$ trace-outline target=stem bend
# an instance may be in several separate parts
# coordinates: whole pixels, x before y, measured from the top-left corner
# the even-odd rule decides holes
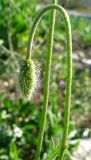
[[[66,43],[67,47],[67,52],[66,59],[67,69],[66,86],[66,96],[65,105],[64,122],[64,126],[63,135],[62,139],[60,152],[58,160],[62,160],[63,158],[64,152],[66,148],[67,140],[69,125],[70,108],[70,104],[71,92],[72,74],[72,44],[71,33],[71,29],[69,17],[66,11],[61,6],[53,4],[52,4],[50,5],[49,5],[42,10],[35,19],[29,35],[29,39],[27,49],[27,54],[26,58],[31,58],[32,47],[33,43],[34,36],[37,26],[39,23],[43,15],[48,11],[53,10],[57,10],[61,13],[63,17],[65,22],[66,33],[67,45]],[[44,105],[47,105],[48,97],[47,95],[47,101],[45,102],[46,104]],[[44,115],[46,114],[44,113],[43,113]],[[49,82],[48,83],[49,85]]]
[[[29,36],[27,48],[27,54],[26,58],[32,57],[31,56],[32,49],[33,43],[33,41],[36,29],[41,19],[44,15],[46,12],[50,11],[55,9],[55,10],[59,11],[62,15],[64,19],[66,28],[67,31],[68,29],[69,27],[69,33],[66,32],[68,31],[65,32],[70,35],[71,35],[70,22],[69,17],[65,9],[62,7],[56,4],[51,4],[46,7],[41,11],[40,12],[34,20],[32,27],[30,31]]]

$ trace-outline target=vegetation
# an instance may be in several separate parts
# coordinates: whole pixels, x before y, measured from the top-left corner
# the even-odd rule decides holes
[[[12,159],[17,160],[19,159],[24,160],[30,160],[34,158],[39,130],[39,126],[41,114],[43,100],[45,67],[46,50],[47,32],[49,24],[48,18],[51,13],[47,13],[44,18],[39,25],[36,34],[34,41],[32,56],[35,62],[37,60],[41,67],[41,87],[33,97],[31,102],[24,99],[20,94],[19,84],[16,85],[17,80],[18,64],[22,61],[22,56],[26,56],[26,47],[28,39],[28,34],[31,27],[34,18],[39,12],[38,5],[37,1],[25,2],[16,0],[16,1],[10,3],[2,0],[0,10],[0,77],[0,89],[1,87],[0,95],[0,160],[8,160]],[[87,19],[76,17],[71,16],[72,33],[73,41],[73,78],[72,89],[71,110],[71,114],[69,130],[69,140],[72,141],[79,138],[83,138],[85,130],[88,128],[88,132],[86,136],[89,138],[91,133],[90,129],[91,115],[90,116],[91,108],[90,106],[91,102],[91,67],[89,63],[87,63],[90,56],[91,32],[91,21]],[[45,131],[43,143],[43,147],[41,155],[41,159],[47,159],[59,154],[60,143],[60,137],[62,136],[65,94],[66,67],[65,60],[66,53],[65,46],[66,39],[65,36],[65,27],[63,19],[60,18],[60,14],[57,12],[57,19],[55,23],[54,46],[53,51],[51,73],[50,86],[50,90],[48,107],[47,120],[45,126]],[[79,143],[77,142],[68,146],[70,153],[72,153],[78,147]],[[76,131],[74,135],[72,136],[73,131]]]

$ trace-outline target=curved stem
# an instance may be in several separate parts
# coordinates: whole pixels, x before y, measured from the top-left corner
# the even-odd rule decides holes
[[[54,9],[60,11],[64,18],[65,22],[68,21],[69,21],[69,17],[67,13],[64,8],[60,6],[55,4],[50,4],[52,5],[49,5],[46,7],[41,11],[40,12],[34,20],[33,24],[30,31],[29,36],[27,48],[27,53],[26,58],[31,58],[32,47],[33,45],[33,41],[36,29],[40,21],[45,13],[49,11]]]
[[[51,11],[50,20],[49,32],[48,37],[48,48],[47,52],[46,65],[45,79],[44,81],[45,85],[44,90],[44,100],[43,107],[42,116],[40,124],[40,128],[38,141],[37,148],[35,156],[35,160],[39,160],[40,154],[41,151],[43,138],[45,125],[46,119],[47,107],[48,103],[49,89],[50,74],[51,62],[52,56],[53,40],[54,32],[55,16],[55,11],[53,11],[55,10]],[[56,0],[52,0],[52,3],[56,3]]]
[[[70,105],[71,89],[72,73],[72,46],[71,33],[71,29],[69,17],[67,13],[61,6],[53,4],[50,5],[46,7],[39,13],[34,22],[32,28],[30,32],[27,51],[27,56],[26,58],[31,56],[32,46],[34,36],[36,28],[39,22],[42,17],[47,11],[52,10],[54,9],[59,11],[62,15],[64,19],[65,23],[66,32],[67,44],[67,54],[66,59],[67,69],[66,86],[66,96],[65,105],[64,122],[64,127],[62,140],[60,154],[59,153],[59,158],[57,159],[62,160],[63,158],[64,152],[66,148],[68,132],[69,124],[70,109]],[[44,104],[47,105],[48,99],[47,95],[44,100]],[[48,91],[47,85],[46,88],[45,92],[47,93]],[[43,108],[43,116],[45,111]],[[49,84],[50,83],[46,84],[49,85]],[[42,124],[42,121],[41,122]]]

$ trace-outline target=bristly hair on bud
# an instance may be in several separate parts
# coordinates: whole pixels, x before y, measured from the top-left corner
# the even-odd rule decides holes
[[[36,77],[35,66],[33,60],[29,59],[25,59],[27,60],[23,60],[21,63],[20,68],[19,78],[19,82],[22,93],[25,98],[31,98],[35,88],[36,82]]]

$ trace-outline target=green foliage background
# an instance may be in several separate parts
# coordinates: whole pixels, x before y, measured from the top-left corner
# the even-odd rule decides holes
[[[42,5],[48,4],[48,3],[35,0],[25,0],[16,1],[1,0],[0,7],[0,90],[0,154],[0,160],[30,160],[34,159],[34,155],[36,147],[38,134],[43,100],[43,96],[45,67],[45,62],[47,47],[47,36],[49,25],[49,19],[50,13],[46,14],[44,18],[39,25],[36,34],[34,42],[33,51],[33,59],[40,64],[41,72],[41,86],[32,100],[33,101],[26,101],[20,96],[20,92],[17,78],[19,66],[22,57],[26,55],[26,49],[28,38],[29,31],[35,17],[42,7]],[[70,16],[71,20],[72,27],[73,47],[73,79],[72,90],[71,113],[71,118],[69,132],[69,138],[72,132],[76,130],[76,134],[70,138],[71,141],[79,138],[83,138],[84,131],[88,128],[89,130],[87,137],[90,137],[91,131],[90,132],[91,122],[91,106],[90,108],[91,100],[91,65],[83,62],[83,59],[89,59],[90,55],[91,41],[91,20],[82,18],[83,17]],[[63,128],[63,123],[62,118],[64,113],[65,91],[66,70],[65,61],[66,49],[65,51],[66,44],[64,23],[58,12],[57,16],[55,29],[54,44],[52,62],[51,72],[50,91],[49,102],[45,134],[43,145],[43,150],[41,156],[42,159],[46,159],[46,153],[50,155],[52,151],[54,152],[56,140],[58,140],[58,142],[61,137]],[[78,142],[73,145],[69,145],[69,149],[72,153],[74,150],[78,146]],[[54,143],[54,148],[51,147],[51,145]]]

